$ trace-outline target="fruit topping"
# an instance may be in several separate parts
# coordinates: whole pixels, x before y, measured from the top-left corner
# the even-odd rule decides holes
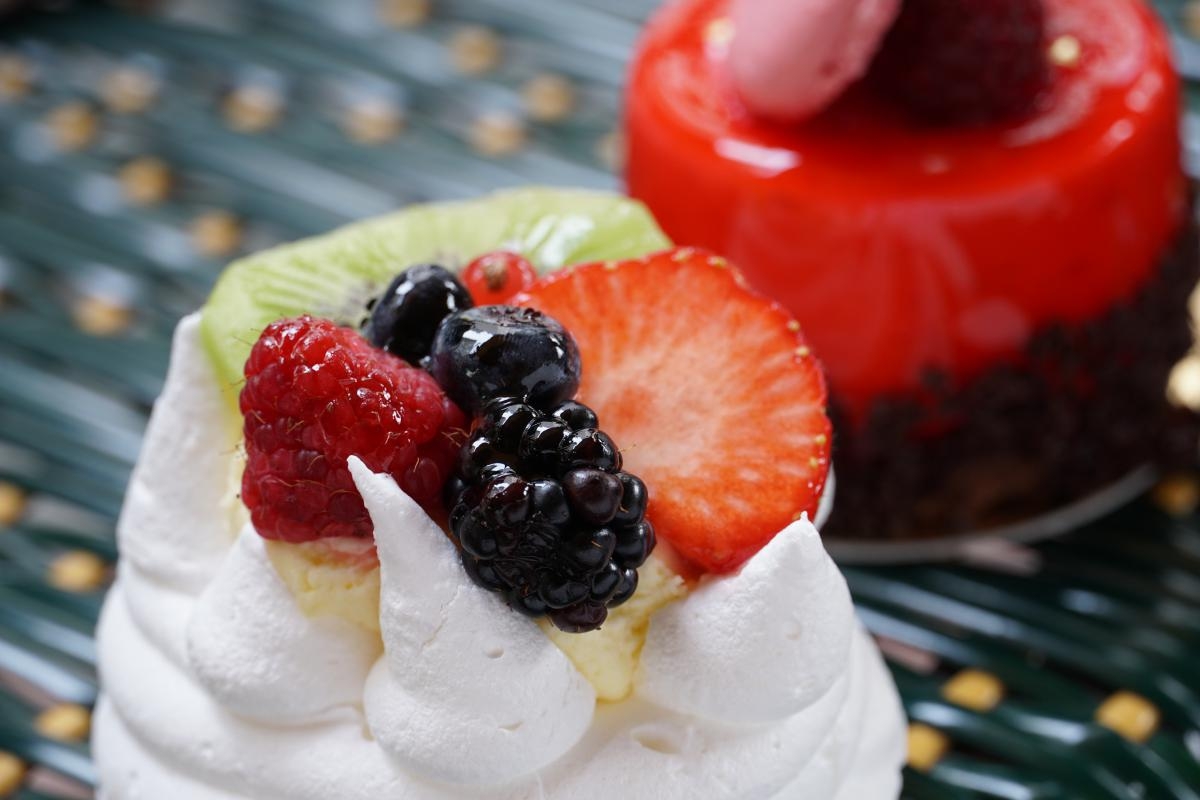
[[[527,288],[536,280],[537,274],[532,264],[519,254],[504,251],[484,255],[472,261],[463,269],[462,280],[477,305],[490,305],[507,303],[514,295]]]
[[[373,345],[399,356],[417,366],[429,354],[434,335],[441,321],[451,313],[471,308],[473,304],[471,296],[455,276],[443,267],[433,264],[424,264],[412,267],[399,274],[380,297],[370,302],[370,315],[363,328],[363,336]]]
[[[828,473],[831,428],[825,413],[826,391],[821,371],[793,320],[781,308],[753,293],[723,259],[693,249],[679,249],[636,260],[588,264],[546,277],[514,301],[549,313],[573,333],[585,366],[577,399],[596,411],[610,434],[621,443],[624,465],[651,488],[647,514],[659,536],[695,566],[714,573],[736,569],[802,512],[815,516]],[[609,439],[581,431],[566,434],[544,420],[528,427],[522,447],[530,454],[607,458]],[[593,465],[622,479],[622,506],[610,526],[633,526],[646,492],[640,480],[623,478],[619,459],[614,466]],[[583,413],[570,406],[551,412],[564,419]],[[593,505],[590,498],[578,498],[575,503],[587,513]],[[582,474],[569,480],[582,488],[592,480]],[[613,558],[620,558],[624,544],[618,540]]]
[[[595,427],[598,418],[590,409],[570,400],[543,413],[520,397],[497,397],[488,402],[462,452],[457,472],[446,488],[452,534],[462,548],[461,557],[468,574],[478,585],[503,594],[512,607],[535,618],[545,615],[561,630],[577,633],[597,629],[607,617],[607,609],[628,601],[638,586],[638,570],[655,547],[655,531],[645,519],[647,491],[638,477],[621,471],[621,455],[609,437]]]
[[[304,316],[272,323],[260,335],[245,366],[246,381],[240,395],[247,458],[241,493],[258,533],[268,539],[300,542],[339,536],[370,537],[374,528],[347,468],[347,457],[357,455],[372,471],[390,474],[404,491],[433,514],[439,513],[442,488],[452,469],[465,432],[466,419],[427,373],[384,351],[372,348],[357,332],[325,320]]]
[[[435,261],[451,265],[465,264],[477,256],[503,247],[518,252],[543,270],[587,260],[632,256],[667,246],[668,242],[642,204],[612,193],[534,188],[508,191],[475,200],[418,205],[323,236],[257,253],[233,264],[222,275],[203,310],[202,331],[206,347],[233,405],[248,354],[256,337],[273,320],[307,314],[351,326],[361,325],[364,305],[395,277],[397,266]]]
[[[579,384],[581,368],[578,349],[570,334],[554,319],[533,309],[499,305],[474,308],[447,316],[437,330],[428,364],[429,371],[452,399],[469,413],[477,414],[488,400],[499,397],[518,396],[537,408],[549,408],[571,398]],[[545,436],[555,435],[549,429]]]
[[[1050,79],[1047,51],[1044,0],[904,0],[900,14],[876,58],[871,71],[872,81],[887,95],[925,121],[941,124],[975,124],[1014,118],[1033,112]]]

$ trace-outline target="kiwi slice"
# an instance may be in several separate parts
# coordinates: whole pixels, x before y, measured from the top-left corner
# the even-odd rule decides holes
[[[413,206],[387,216],[358,223],[323,236],[277,247],[235,262],[223,273],[202,312],[202,336],[225,390],[235,399],[250,349],[267,323],[304,312],[355,326],[361,321],[368,300],[380,293],[397,273],[416,263],[435,262],[455,271],[483,252],[504,249],[520,252],[544,273],[574,263],[634,257],[665,248],[670,244],[642,204],[611,193],[537,188],[504,191],[478,200]]]

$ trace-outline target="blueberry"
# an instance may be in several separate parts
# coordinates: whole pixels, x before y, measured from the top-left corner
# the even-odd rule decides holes
[[[473,303],[469,294],[455,276],[443,267],[432,264],[422,264],[410,268],[399,274],[372,306],[370,315],[363,329],[363,336],[376,347],[389,351],[413,364],[418,364],[429,355],[434,336],[440,323],[450,314],[472,308]]]
[[[489,400],[502,396],[515,396],[538,408],[550,408],[572,397],[578,388],[580,376],[580,355],[575,341],[560,323],[536,310],[509,306],[485,306],[449,314],[438,326],[431,350],[427,368],[453,401],[469,413],[476,414]]]

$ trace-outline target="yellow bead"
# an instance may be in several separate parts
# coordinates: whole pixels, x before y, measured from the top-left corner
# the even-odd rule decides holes
[[[28,93],[33,81],[33,70],[25,59],[15,55],[0,56],[0,101],[10,101],[20,99]]]
[[[46,118],[47,129],[54,144],[59,150],[71,152],[82,150],[93,142],[99,131],[99,121],[92,109],[85,103],[78,101],[73,101],[63,104],[50,111]]]
[[[981,712],[991,711],[1001,702],[1005,693],[1005,688],[1002,682],[992,674],[974,669],[965,669],[954,676],[943,686],[942,695],[947,701],[965,708]]]
[[[1179,474],[1170,476],[1161,481],[1155,488],[1153,492],[1153,500],[1163,511],[1174,516],[1180,517],[1188,515],[1195,511],[1200,504],[1200,483],[1194,475]]]
[[[87,708],[73,704],[62,704],[46,709],[34,719],[34,729],[43,736],[60,741],[69,742],[81,741],[89,735],[91,724],[91,715]]]
[[[80,593],[95,591],[106,582],[108,575],[108,565],[93,553],[79,550],[64,553],[51,562],[47,579],[50,585],[61,590]]]
[[[242,226],[236,217],[228,212],[220,210],[214,210],[199,215],[191,223],[190,234],[193,247],[204,256],[215,258],[228,256],[238,249],[242,240]]]
[[[26,766],[21,760],[11,753],[0,751],[0,797],[8,797],[17,791],[24,781],[26,773]]]
[[[503,48],[500,38],[490,29],[480,26],[466,26],[456,31],[449,41],[449,50],[451,62],[456,70],[465,75],[478,76],[489,72],[498,66],[503,56]]]
[[[347,111],[341,122],[341,127],[348,138],[360,144],[369,145],[381,144],[395,138],[403,131],[406,121],[402,112],[392,103],[375,101],[356,104]]]
[[[494,112],[480,116],[472,125],[469,132],[469,141],[473,149],[483,155],[490,157],[500,157],[512,155],[519,151],[524,146],[526,135],[525,126],[519,117],[505,112]]]
[[[105,297],[87,296],[77,301],[72,308],[72,316],[77,328],[90,335],[99,337],[116,335],[128,329],[133,322],[133,310],[126,304]]]
[[[251,85],[237,88],[227,95],[223,104],[223,114],[229,126],[236,131],[246,133],[259,133],[271,128],[280,120],[284,107],[284,100],[278,91],[262,86]]]
[[[911,723],[908,730],[908,765],[915,770],[922,772],[927,772],[933,769],[947,753],[950,747],[950,741],[943,733],[927,725],[920,723]]]
[[[548,123],[559,122],[570,116],[576,104],[576,97],[574,87],[568,79],[559,75],[544,73],[531,78],[522,88],[522,100],[527,113],[536,121]]]
[[[120,114],[135,114],[146,110],[154,101],[158,92],[158,82],[152,75],[141,69],[130,67],[119,67],[106,75],[100,87],[100,94],[106,106],[113,111]]]
[[[417,26],[427,21],[431,14],[432,8],[430,0],[381,0],[378,7],[379,18],[387,25],[398,28],[407,28]]]
[[[1156,706],[1145,698],[1135,693],[1122,690],[1115,693],[1106,700],[1096,711],[1096,722],[1130,741],[1139,744],[1145,743],[1158,728],[1161,715]]]
[[[160,159],[153,157],[139,157],[127,163],[121,169],[118,177],[125,197],[131,204],[139,206],[150,206],[163,202],[170,194],[173,179],[168,165]]]
[[[6,482],[0,482],[0,525],[8,526],[16,523],[24,512],[27,502],[26,493],[19,486]]]

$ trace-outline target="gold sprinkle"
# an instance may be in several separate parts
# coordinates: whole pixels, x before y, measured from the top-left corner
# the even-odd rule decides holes
[[[525,83],[521,93],[524,106],[530,117],[537,121],[547,123],[559,122],[567,118],[575,108],[576,98],[574,87],[568,79],[560,75],[545,73],[535,76]]]
[[[27,504],[27,495],[23,489],[11,483],[0,481],[0,525],[7,526],[15,524],[22,516]]]
[[[1177,474],[1166,477],[1158,483],[1153,492],[1153,500],[1160,509],[1173,516],[1180,517],[1192,514],[1200,505],[1200,483],[1195,475],[1187,474]]]
[[[342,120],[341,127],[346,136],[359,144],[372,145],[382,144],[395,138],[402,132],[406,124],[405,117],[393,103],[381,101],[359,103],[350,108]]]
[[[33,71],[28,61],[20,56],[12,55],[0,56],[0,101],[11,101],[19,99],[27,95],[33,83]]]
[[[1196,0],[1190,0],[1183,8],[1183,20],[1184,28],[1192,38],[1200,39],[1200,3]]]
[[[964,669],[951,678],[942,688],[942,695],[944,699],[959,706],[980,712],[988,712],[995,708],[1004,697],[1005,687],[997,677],[984,671],[973,669]]]
[[[1135,693],[1123,690],[1115,693],[1110,697],[1097,709],[1095,717],[1099,724],[1110,729],[1129,741],[1138,744],[1144,744],[1154,733],[1160,724],[1160,712],[1149,700]]]
[[[25,765],[18,757],[6,751],[0,751],[0,797],[8,797],[17,791],[24,781],[27,769]]]
[[[158,93],[158,81],[145,70],[132,67],[119,67],[106,74],[100,88],[100,94],[107,107],[116,113],[123,114],[134,114],[143,112],[154,102]]]
[[[456,31],[449,41],[449,52],[452,65],[460,73],[471,76],[479,76],[491,71],[497,67],[502,59],[503,51],[501,40],[493,31],[485,27],[473,25],[463,27]]]
[[[272,127],[280,120],[284,107],[284,100],[278,91],[259,85],[249,85],[234,89],[225,98],[222,109],[226,122],[233,130],[244,133],[260,133]]]
[[[795,333],[800,332],[801,326],[798,321],[793,319],[788,321],[786,326],[788,331]]]
[[[86,739],[91,727],[91,715],[88,709],[78,705],[66,703],[50,707],[38,715],[34,721],[34,727],[37,732],[48,738],[65,742],[77,742]]]
[[[134,316],[133,311],[127,304],[103,297],[87,296],[78,300],[72,307],[72,317],[77,328],[90,335],[101,337],[114,336],[127,330],[132,324]]]
[[[432,5],[430,0],[380,0],[378,7],[378,13],[381,20],[387,25],[398,28],[406,28],[415,27],[424,23],[430,18],[432,11]]]
[[[50,135],[56,147],[63,152],[74,152],[84,149],[93,142],[99,131],[99,120],[89,105],[80,101],[71,101],[61,105],[50,111],[46,118],[46,124]]]
[[[108,575],[108,566],[102,559],[88,551],[77,550],[64,553],[51,562],[47,579],[50,584],[60,590],[79,593],[85,593],[97,590],[106,582]]]
[[[483,155],[494,158],[512,155],[519,151],[524,145],[526,137],[525,125],[519,117],[506,112],[489,112],[477,118],[470,128],[468,134],[469,143],[474,150]]]
[[[134,159],[121,168],[118,177],[125,197],[131,204],[144,207],[158,204],[166,200],[170,193],[173,182],[171,172],[167,164],[159,158],[146,156]]]
[[[228,256],[238,249],[242,241],[242,226],[238,219],[229,212],[221,210],[213,210],[197,216],[190,225],[190,235],[193,246],[200,254],[212,258]]]
[[[596,144],[595,151],[598,161],[608,169],[617,172],[623,170],[627,157],[626,139],[621,132],[613,131],[601,137]]]
[[[706,46],[717,48],[724,48],[731,43],[735,33],[735,27],[731,19],[724,17],[713,20],[706,26],[703,37]]]
[[[921,772],[929,772],[941,761],[950,748],[950,741],[943,733],[927,725],[920,723],[911,723],[908,730],[908,765],[915,770]]]
[[[1049,48],[1049,59],[1054,65],[1066,69],[1073,69],[1079,66],[1082,60],[1083,51],[1081,42],[1073,35],[1066,34],[1058,37],[1052,42]]]
[[[801,346],[795,349],[795,355],[799,358],[808,358],[811,354],[811,349],[807,346]]]
[[[827,435],[823,434],[819,434],[814,437],[814,443],[820,446],[824,446],[828,441]]]

